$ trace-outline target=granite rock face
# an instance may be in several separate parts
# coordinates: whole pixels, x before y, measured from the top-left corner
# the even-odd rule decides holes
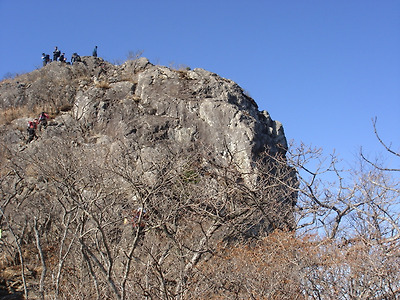
[[[135,143],[150,145],[155,148],[162,147],[202,147],[211,155],[221,161],[233,158],[236,164],[245,172],[251,171],[252,163],[260,152],[267,149],[272,153],[284,153],[287,145],[281,122],[272,120],[268,112],[259,110],[254,100],[246,95],[240,87],[234,82],[202,69],[186,70],[174,70],[166,67],[153,65],[145,58],[130,61],[118,66],[107,63],[100,58],[83,57],[83,61],[69,66],[56,61],[42,68],[0,84],[0,107],[6,109],[12,107],[25,106],[32,110],[52,111],[55,123],[60,124],[57,131],[61,132],[65,125],[69,131],[84,127],[92,137],[106,136],[112,140],[122,138],[135,141]],[[20,127],[26,123],[26,119],[19,119]]]
[[[14,267],[18,246],[2,252],[4,245],[12,245],[19,238],[26,253],[31,253],[41,241],[47,259],[49,273],[46,278],[50,294],[56,277],[61,276],[60,293],[67,298],[93,298],[95,291],[87,291],[87,286],[102,286],[97,292],[99,298],[123,299],[120,294],[126,293],[126,299],[148,299],[147,292],[139,297],[137,286],[150,286],[158,299],[160,290],[168,290],[168,295],[184,295],[198,265],[209,260],[221,246],[260,239],[275,229],[293,229],[295,220],[293,214],[297,188],[296,174],[285,160],[287,145],[282,124],[272,119],[267,111],[259,111],[256,103],[234,82],[202,69],[178,70],[152,64],[145,58],[128,61],[121,65],[113,65],[99,58],[82,57],[82,61],[71,65],[53,62],[42,68],[0,83],[0,195],[0,227],[7,223],[2,239],[8,242],[0,244],[0,253],[8,253],[9,267]],[[37,137],[27,144],[27,123],[37,117],[43,110],[50,115],[48,127],[36,130]],[[38,255],[25,256],[26,269],[43,272]],[[38,286],[38,276],[27,281],[29,286]],[[146,262],[155,260],[157,267],[153,271]],[[168,282],[168,286],[160,287],[160,282]],[[132,274],[147,274],[137,278]]]

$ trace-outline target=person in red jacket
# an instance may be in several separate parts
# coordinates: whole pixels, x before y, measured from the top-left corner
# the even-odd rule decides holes
[[[142,230],[145,226],[148,219],[147,211],[146,210],[139,207],[139,208],[133,211],[132,214],[132,221],[133,227],[138,227]]]
[[[36,134],[37,123],[34,122],[36,121],[29,121],[27,130],[28,134],[27,144],[34,140],[38,138]]]

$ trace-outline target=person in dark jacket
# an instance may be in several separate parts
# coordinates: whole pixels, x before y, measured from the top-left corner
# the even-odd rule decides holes
[[[72,66],[75,62],[79,62],[81,61],[81,57],[76,53],[73,53],[71,57],[71,62]]]
[[[46,55],[45,53],[42,53],[42,58],[43,66],[46,66],[47,62]]]
[[[42,58],[43,66],[45,66],[50,62],[50,58],[49,54],[42,53]]]
[[[59,61],[65,63],[66,63],[65,53],[62,53],[60,57],[59,56]]]
[[[57,46],[56,46],[54,51],[53,52],[53,61],[57,61],[61,54],[61,53]]]
[[[95,46],[93,51],[92,54],[93,57],[97,57],[97,46]]]
[[[39,129],[40,131],[43,126],[45,130],[47,128],[48,118],[49,120],[49,115],[47,113],[43,112],[39,115],[38,121],[39,125]]]
[[[34,140],[38,138],[36,134],[37,123],[34,121],[30,121],[29,123],[28,121],[28,126],[27,130],[28,134],[27,144]]]

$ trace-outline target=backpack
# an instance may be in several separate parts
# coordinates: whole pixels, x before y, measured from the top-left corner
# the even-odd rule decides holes
[[[35,129],[35,123],[31,121],[29,121],[28,124],[28,131]]]

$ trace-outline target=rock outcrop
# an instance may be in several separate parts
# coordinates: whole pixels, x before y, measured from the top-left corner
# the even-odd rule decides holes
[[[282,125],[271,118],[268,112],[259,110],[256,103],[234,82],[202,69],[178,70],[151,64],[145,57],[114,66],[100,58],[83,57],[81,62],[70,65],[54,62],[40,69],[0,83],[0,105],[2,117],[0,124],[0,143],[2,151],[0,157],[0,223],[4,243],[0,243],[0,277],[14,284],[5,283],[8,289],[17,284],[19,293],[68,299],[81,298],[139,299],[162,298],[190,299],[195,293],[192,283],[200,284],[202,276],[201,263],[211,258],[219,247],[261,238],[275,229],[293,229],[293,207],[296,201],[296,176],[285,160],[287,144]],[[43,111],[49,113],[50,119],[47,127],[37,131],[38,138],[27,144],[26,124]],[[21,266],[23,282],[18,285],[15,276],[5,276],[14,265]]]
[[[167,67],[151,65],[145,58],[127,62],[119,66],[112,65],[99,58],[84,57],[82,62],[70,66],[57,62],[52,63],[43,68],[21,76],[13,81],[0,84],[0,104],[3,109],[25,105],[30,110],[50,110],[54,116],[54,122],[73,131],[78,126],[84,126],[93,138],[114,140],[123,138],[133,140],[140,144],[147,144],[153,147],[162,147],[166,143],[173,147],[204,147],[214,159],[227,160],[233,155],[236,164],[245,172],[251,171],[252,165],[258,154],[266,149],[273,153],[284,153],[287,145],[281,122],[272,120],[268,112],[258,110],[257,104],[234,82],[202,69],[186,70],[173,70]],[[26,123],[26,119],[16,119],[13,123],[20,128]],[[69,110],[68,116],[61,111]]]

